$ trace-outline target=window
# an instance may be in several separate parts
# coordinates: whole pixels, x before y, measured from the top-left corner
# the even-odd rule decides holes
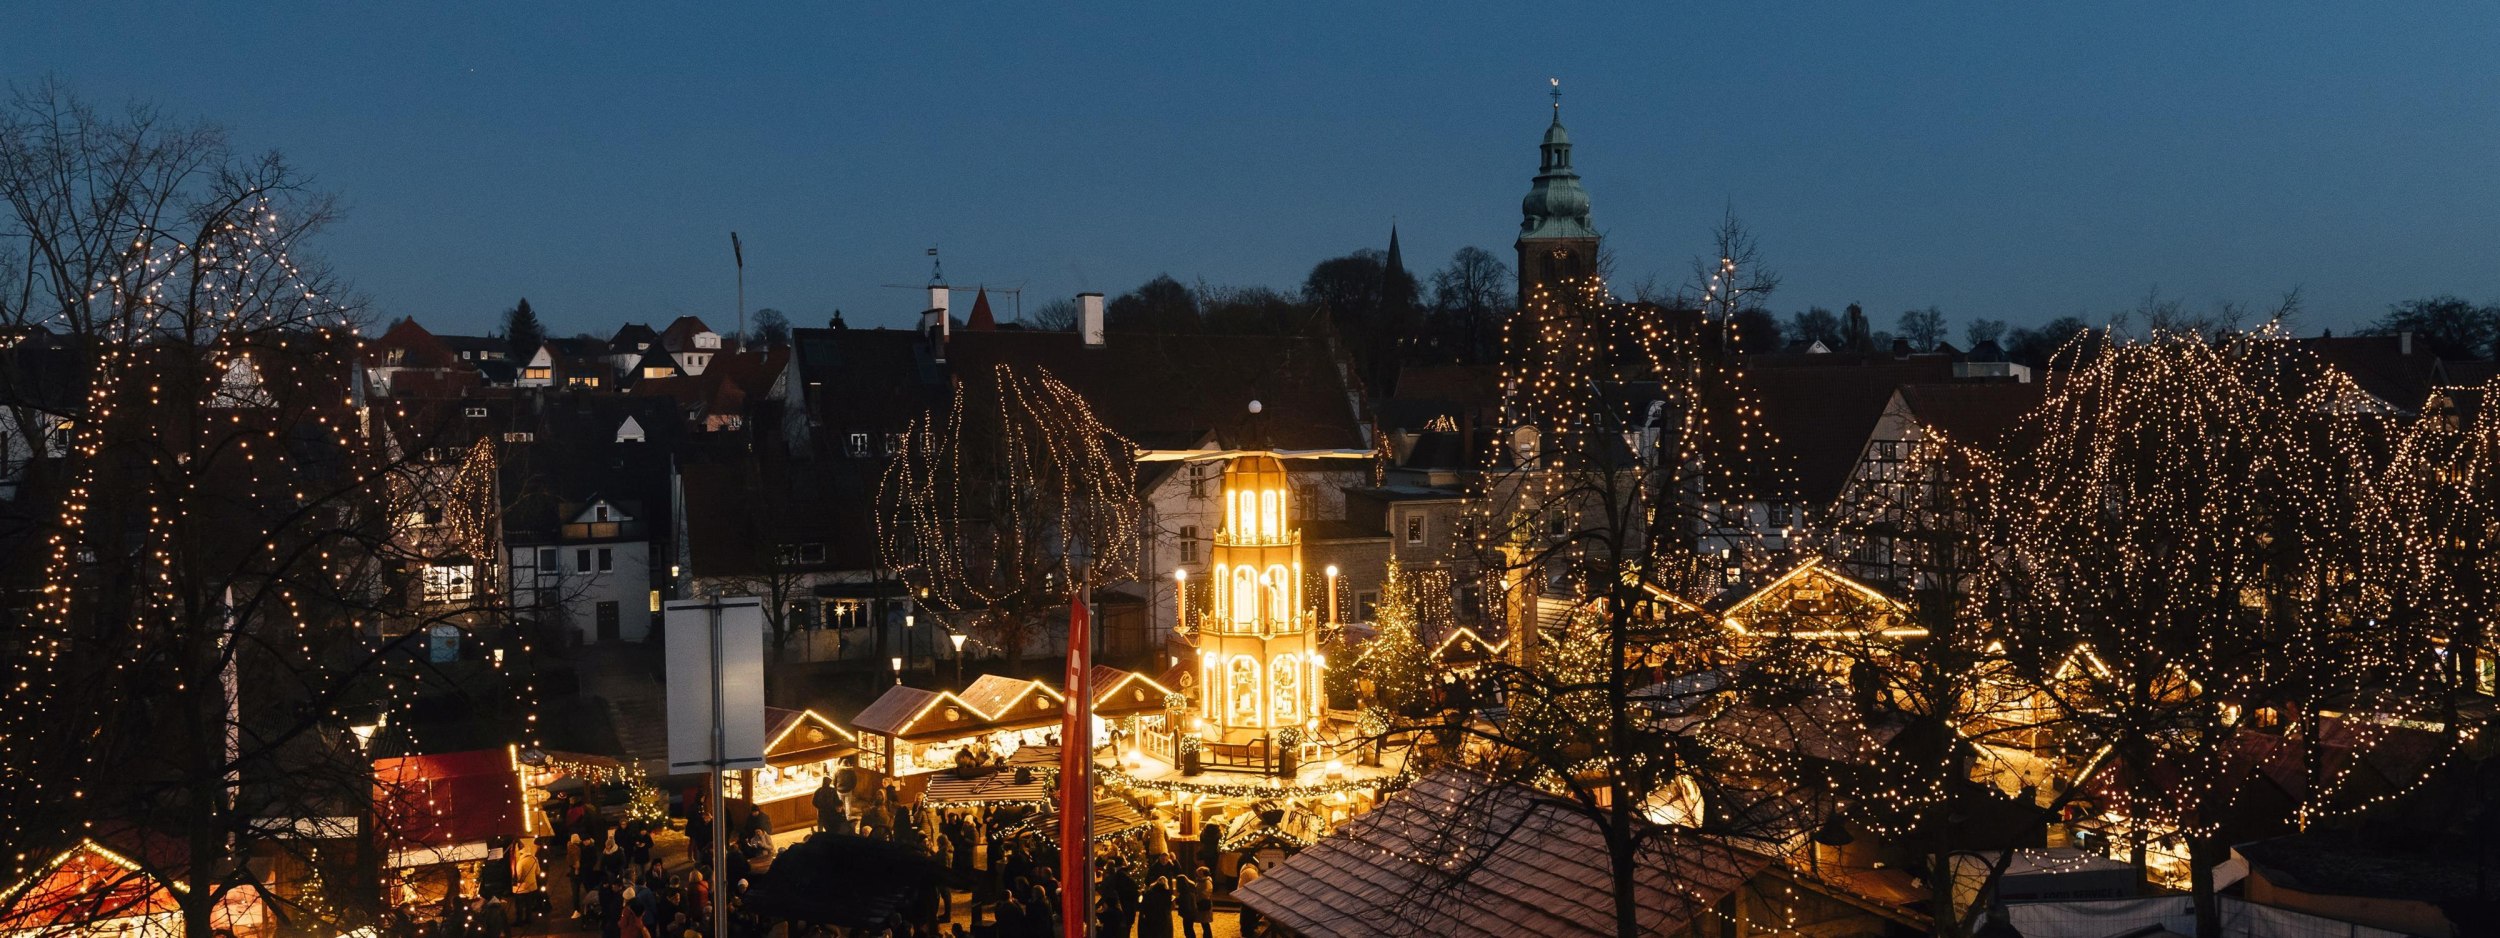
[[[543,381],[552,381],[552,367],[529,367],[524,369],[523,376],[524,380]]]
[[[473,566],[464,562],[426,565],[423,572],[423,586],[424,602],[441,603],[467,601],[474,596]]]
[[[539,548],[536,553],[536,568],[540,575],[555,573],[560,573],[559,551],[555,548]]]
[[[591,572],[591,551],[587,549],[576,549],[575,571],[581,573]]]
[[[1186,478],[1188,486],[1188,497],[1193,498],[1204,498],[1208,496],[1209,482],[1212,476],[1211,467],[1208,463],[1189,463],[1186,472]]]
[[[1877,457],[1882,460],[1890,461],[1899,459],[1898,449],[1900,443],[1890,440],[1876,442]]]
[[[1375,617],[1379,594],[1375,591],[1358,591],[1354,595],[1358,621],[1370,621]]]
[[[473,418],[482,418],[488,416],[488,409],[481,406],[470,406],[465,408],[464,412],[466,417]]]
[[[884,435],[884,455],[891,456],[899,454],[904,440],[904,434],[897,432],[890,432]]]
[[[1404,538],[1407,545],[1422,545],[1426,539],[1426,523],[1424,515],[1420,512],[1409,512],[1405,518],[1405,533]]]
[[[612,548],[598,548],[597,553],[597,569],[601,572],[608,572],[612,570]]]
[[[594,507],[594,522],[606,522],[610,520],[610,507],[605,504],[599,504]]]
[[[1198,529],[1194,526],[1183,526],[1178,530],[1179,563],[1195,563],[1198,559]]]
[[[1792,525],[1794,512],[1791,505],[1784,503],[1772,503],[1769,507],[1769,522],[1772,527],[1786,528]]]
[[[658,613],[662,612],[662,602],[661,591],[654,589],[649,591],[648,611],[652,613]]]
[[[821,543],[804,543],[799,545],[796,554],[797,563],[812,565],[826,563],[826,547]]]
[[[525,443],[534,442],[534,432],[528,431],[514,431],[503,434],[503,441],[510,443]]]
[[[848,455],[855,457],[864,457],[868,455],[869,439],[869,433],[851,433],[848,440]]]

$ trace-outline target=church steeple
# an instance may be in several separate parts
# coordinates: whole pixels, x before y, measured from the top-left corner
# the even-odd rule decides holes
[[[1553,80],[1553,116],[1540,145],[1539,171],[1522,203],[1523,217],[1518,243],[1518,285],[1523,309],[1540,288],[1550,288],[1567,279],[1594,275],[1599,236],[1589,223],[1590,201],[1571,162],[1571,140],[1559,117],[1560,99],[1559,80]]]

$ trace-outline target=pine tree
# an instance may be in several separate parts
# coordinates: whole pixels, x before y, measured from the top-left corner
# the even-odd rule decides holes
[[[1415,715],[1430,703],[1430,656],[1419,635],[1413,588],[1394,559],[1389,564],[1375,614],[1376,634],[1363,651],[1357,667],[1371,683],[1374,701],[1394,712]]]
[[[522,298],[516,306],[505,313],[503,334],[508,344],[508,359],[516,365],[522,365],[535,355],[546,339],[545,329],[526,299]]]

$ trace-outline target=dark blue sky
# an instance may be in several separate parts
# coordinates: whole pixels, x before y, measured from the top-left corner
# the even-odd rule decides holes
[[[2306,289],[2309,331],[2368,319],[2393,300],[2442,292],[2500,301],[2500,3],[1490,4],[1468,13],[1437,5],[977,4],[949,13],[929,4],[210,4],[98,2],[15,8],[0,31],[0,77],[21,81],[54,70],[96,99],[143,97],[226,124],[246,146],[282,148],[352,209],[319,247],[389,316],[413,314],[442,331],[481,331],[521,295],[560,333],[694,312],[723,327],[735,314],[727,231],[747,244],[748,302],[817,325],[838,305],[854,323],[904,324],[922,299],[880,284],[922,284],[934,243],[954,284],[1024,285],[1026,306],[1087,289],[1117,294],[1160,272],[1220,284],[1294,286],[1317,259],[1383,243],[1395,217],[1410,265],[1428,270],[1467,243],[1508,255],[1546,114],[1545,78],[1559,75],[1596,222],[1620,256],[1619,279],[1677,281],[1727,204],[1751,224],[1786,284],[1772,302],[1781,311],[1862,301],[1884,327],[1901,308],[1939,304],[1951,320],[2107,317],[2157,288],[2196,307]]]

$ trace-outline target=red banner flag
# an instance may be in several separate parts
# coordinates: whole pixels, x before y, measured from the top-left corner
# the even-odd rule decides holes
[[[1084,594],[1072,595],[1065,682],[1067,698],[1063,720],[1058,829],[1061,854],[1061,925],[1063,938],[1087,938],[1092,917],[1091,770],[1092,766],[1091,709],[1090,617]]]

